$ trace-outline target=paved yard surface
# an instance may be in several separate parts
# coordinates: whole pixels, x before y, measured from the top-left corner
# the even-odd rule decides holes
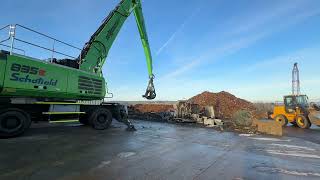
[[[134,132],[127,132],[121,124],[113,123],[113,127],[105,131],[95,131],[89,127],[72,124],[57,125],[41,124],[34,125],[24,136],[12,139],[0,139],[0,179],[134,179],[254,179],[320,179],[320,129],[316,128],[309,132],[297,131],[292,126],[285,129],[286,136],[280,138],[267,136],[240,134],[228,132],[221,132],[211,129],[190,127],[163,123],[140,121],[134,121],[138,131]]]

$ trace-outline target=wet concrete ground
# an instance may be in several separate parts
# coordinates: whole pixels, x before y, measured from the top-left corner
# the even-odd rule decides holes
[[[307,130],[299,128],[295,126],[291,126],[289,125],[288,127],[284,128],[284,133],[286,136],[299,138],[304,140],[313,142],[314,143],[320,144],[320,127],[313,125],[312,125],[310,129]]]
[[[127,132],[122,124],[114,123],[111,129],[104,131],[96,131],[88,127],[68,124],[62,125],[35,125],[24,136],[12,139],[0,139],[0,179],[134,179],[270,179],[320,179],[320,148],[319,141],[320,131],[318,127],[306,135],[302,132],[291,134],[295,131],[292,126],[285,129],[286,136],[280,138],[267,136],[240,134],[228,132],[221,132],[211,129],[189,127],[163,123],[140,121],[134,121],[138,131],[134,132]],[[314,137],[309,142],[308,136]]]

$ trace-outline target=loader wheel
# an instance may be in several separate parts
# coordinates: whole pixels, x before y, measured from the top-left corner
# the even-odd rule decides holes
[[[103,130],[109,127],[112,121],[112,114],[108,109],[102,108],[98,108],[97,110],[93,111],[89,119],[89,122],[93,128],[99,130]]]
[[[305,129],[309,129],[311,125],[310,121],[304,116],[302,115],[298,115],[296,118],[296,122],[299,127]]]
[[[10,108],[0,112],[0,138],[6,138],[18,136],[22,134],[30,127],[31,123],[31,119],[29,115],[29,114],[22,110],[14,108]]]
[[[288,123],[288,119],[283,115],[278,115],[274,118],[275,120],[275,121],[280,123],[282,127],[286,126]]]

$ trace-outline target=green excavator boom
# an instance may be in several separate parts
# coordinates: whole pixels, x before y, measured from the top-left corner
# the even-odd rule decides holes
[[[140,36],[144,50],[146,58],[147,65],[149,78],[149,82],[146,93],[143,97],[150,99],[154,99],[156,95],[155,92],[153,82],[154,74],[153,76],[152,57],[151,53],[142,10],[141,0],[122,0],[119,4],[108,16],[103,22],[97,30],[91,37],[84,47],[79,58],[80,69],[84,71],[101,75],[103,66],[106,60],[107,55],[123,24],[133,11],[135,16],[135,17]]]

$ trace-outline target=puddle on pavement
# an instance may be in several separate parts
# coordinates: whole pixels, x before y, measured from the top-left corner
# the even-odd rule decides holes
[[[103,161],[96,167],[98,168],[102,168],[110,164],[112,162],[110,161]]]
[[[255,134],[239,134],[239,136],[244,137],[248,137],[255,136]]]
[[[292,140],[289,139],[286,140],[274,138],[270,138],[256,137],[250,137],[250,139],[258,140],[265,141],[276,141],[289,142]]]
[[[276,155],[280,155],[289,156],[296,157],[311,158],[315,158],[320,159],[320,156],[319,155],[311,154],[304,153],[300,151],[291,151],[275,150],[266,150],[267,153]]]
[[[312,151],[316,151],[315,149],[307,147],[301,146],[292,145],[286,144],[280,144],[272,143],[271,145],[273,146],[286,148],[296,150],[305,150]]]
[[[257,171],[261,172],[270,173],[278,173],[290,175],[299,176],[307,176],[320,177],[320,173],[316,172],[305,172],[293,170],[289,170],[275,167],[263,166],[256,166],[252,168],[257,169]]]
[[[119,158],[126,158],[132,156],[136,154],[135,152],[122,152],[117,155]]]

